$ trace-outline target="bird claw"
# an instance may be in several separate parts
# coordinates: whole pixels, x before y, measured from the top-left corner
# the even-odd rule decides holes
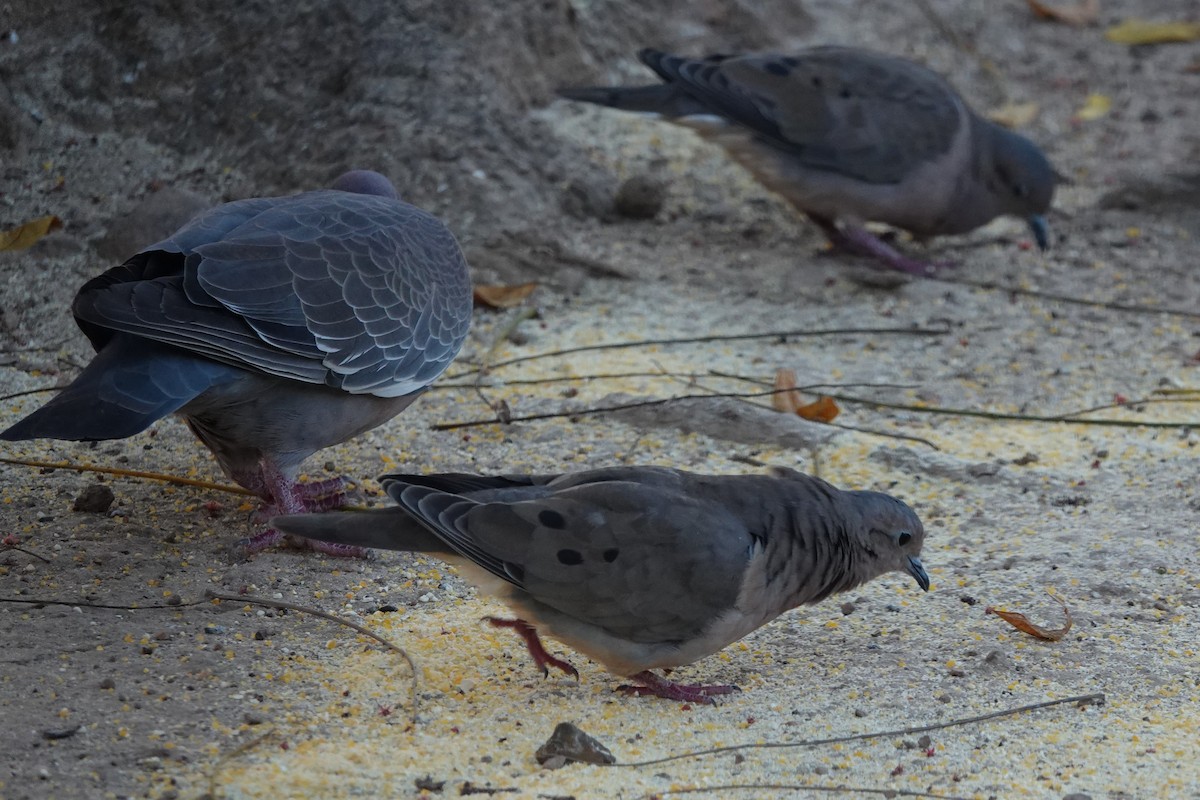
[[[549,678],[549,667],[553,667],[578,680],[579,676],[578,670],[569,663],[550,654],[544,647],[534,626],[520,619],[508,619],[488,616],[483,619],[492,626],[499,628],[510,628],[514,630],[522,637],[531,656],[543,673],[544,678]]]
[[[863,228],[848,225],[840,229],[833,221],[809,213],[810,218],[823,230],[833,247],[845,252],[872,258],[889,268],[920,277],[933,277],[940,271],[953,268],[958,265],[947,261],[935,262],[918,260],[906,256],[894,247]]]
[[[724,685],[680,684],[661,677],[648,670],[629,677],[641,683],[637,685],[625,684],[618,687],[617,691],[633,696],[650,695],[672,700],[707,705],[716,705],[714,697],[740,692],[740,688],[734,685]]]
[[[375,558],[374,552],[368,548],[329,542],[287,535],[273,528],[269,528],[255,535],[237,540],[230,548],[230,555],[234,560],[243,561],[280,543],[284,543],[295,549],[308,549],[335,557],[371,560]]]

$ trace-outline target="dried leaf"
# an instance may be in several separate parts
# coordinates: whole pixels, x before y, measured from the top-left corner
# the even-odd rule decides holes
[[[832,397],[823,396],[813,402],[796,408],[795,413],[807,420],[825,423],[829,423],[840,414],[840,409]]]
[[[1083,106],[1075,113],[1074,118],[1081,121],[1093,121],[1099,119],[1108,114],[1111,109],[1112,103],[1111,98],[1102,94],[1094,93],[1089,95]]]
[[[474,305],[497,309],[510,308],[518,305],[530,295],[538,287],[537,283],[531,282],[523,284],[510,286],[502,285],[475,285],[474,290]]]
[[[1108,40],[1119,44],[1136,45],[1194,41],[1200,39],[1200,22],[1152,22],[1136,19],[1128,19],[1106,31],[1105,36]]]
[[[62,221],[54,214],[29,221],[15,228],[0,233],[0,251],[13,250],[22,250],[30,247],[49,233],[62,227]]]
[[[1026,126],[1036,118],[1040,111],[1039,105],[1035,102],[1028,102],[1024,103],[1008,103],[987,113],[990,120],[1009,129],[1016,129]]]
[[[994,614],[1009,623],[1015,628],[1036,638],[1049,641],[1059,641],[1070,631],[1073,621],[1069,610],[1064,601],[1054,595],[1050,595],[1062,605],[1065,621],[1063,627],[1056,629],[1047,629],[1030,622],[1023,614],[996,609],[990,606],[985,608],[985,614]]]
[[[833,398],[821,397],[812,403],[804,404],[797,388],[797,377],[794,371],[787,369],[779,369],[776,373],[774,387],[776,391],[772,396],[772,405],[775,410],[785,413],[793,413],[807,420],[828,423],[838,416],[840,410]]]
[[[785,369],[778,369],[775,378],[774,387],[776,391],[772,396],[772,407],[777,411],[785,413],[796,413],[801,404],[800,392],[796,390],[797,384],[797,376],[793,370]]]
[[[1052,6],[1037,0],[1027,0],[1028,6],[1037,18],[1074,25],[1086,25],[1096,20],[1099,12],[1099,0],[1083,0],[1075,5],[1057,6]]]

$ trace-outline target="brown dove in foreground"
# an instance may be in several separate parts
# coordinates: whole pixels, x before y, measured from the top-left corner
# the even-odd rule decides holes
[[[331,188],[283,197],[246,199],[217,206],[80,288],[71,311],[98,353],[78,377],[47,404],[0,433],[0,439],[21,440],[43,438],[90,441],[131,437],[170,413],[179,413],[231,478],[263,499],[267,516],[335,507],[345,501],[341,479],[297,485],[297,468],[310,454],[380,425],[407,407],[448,367],[464,342],[473,308],[468,269],[454,237],[436,217],[399,200],[393,185],[380,174],[359,169],[340,176]],[[261,550],[283,537],[272,528],[243,543],[246,553]],[[331,553],[350,555],[355,551],[309,542]]]
[[[768,188],[781,195],[818,225],[837,248],[873,257],[896,269],[922,276],[942,266],[908,258],[861,227],[865,221],[881,222],[906,230],[918,238],[968,232],[1003,214],[1026,219],[1040,248],[1048,247],[1048,234],[1044,215],[1050,207],[1057,178],[1052,166],[1034,143],[975,114],[947,81],[925,67],[905,59],[858,48],[823,45],[795,53],[684,58],[650,49],[642,50],[638,57],[664,81],[650,86],[565,88],[558,91],[563,97],[631,111],[653,113],[693,129],[718,144]]]
[[[342,545],[428,553],[457,566],[471,582],[513,607],[519,619],[490,619],[494,625],[515,628],[544,672],[548,664],[577,677],[574,667],[544,650],[538,633],[547,633],[638,685],[622,687],[627,692],[703,703],[737,688],[725,685],[679,685],[650,671],[687,665],[745,636],[789,609],[816,602],[892,571],[906,572],[926,591],[930,580],[920,559],[925,530],[913,510],[896,498],[873,491],[842,491],[819,479],[781,468],[772,475],[712,476],[656,467],[619,467],[559,475],[476,476],[461,474],[385,476],[380,480],[399,508],[279,517],[271,523],[280,531]]]

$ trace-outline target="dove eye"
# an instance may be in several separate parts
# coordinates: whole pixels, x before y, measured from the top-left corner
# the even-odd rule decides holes
[[[907,545],[912,539],[912,535],[909,532],[905,531],[899,533],[897,537],[898,544],[901,546]]]

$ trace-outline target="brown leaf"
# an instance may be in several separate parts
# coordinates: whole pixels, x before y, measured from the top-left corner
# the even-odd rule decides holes
[[[1065,624],[1060,629],[1047,629],[1030,622],[1023,614],[996,609],[990,606],[985,608],[985,614],[995,614],[1018,630],[1040,639],[1050,641],[1059,641],[1070,631],[1073,621],[1069,610],[1064,601],[1051,594],[1062,606],[1065,618]]]
[[[785,413],[793,413],[807,420],[828,423],[838,416],[840,410],[833,398],[821,397],[812,403],[804,404],[797,388],[797,377],[794,371],[787,369],[779,369],[776,373],[774,387],[776,391],[772,396],[772,405],[775,410]]]
[[[840,409],[832,397],[823,396],[813,402],[796,408],[796,413],[801,417],[807,420],[828,423],[835,419],[840,413]]]
[[[32,220],[12,229],[0,233],[0,251],[11,250],[22,250],[30,247],[49,233],[62,227],[62,222],[56,215],[50,215]]]
[[[1028,6],[1037,18],[1046,20],[1080,26],[1094,22],[1098,16],[1099,10],[1099,0],[1082,0],[1076,4],[1063,6],[1049,5],[1038,0],[1027,0]]]
[[[800,393],[796,390],[797,384],[797,376],[793,370],[785,369],[778,369],[775,378],[774,387],[776,391],[772,396],[772,407],[777,411],[785,413],[796,413],[801,403]]]
[[[1106,31],[1105,36],[1108,40],[1119,44],[1136,45],[1194,41],[1200,38],[1200,22],[1169,22],[1159,23],[1136,19],[1128,19]]]
[[[532,282],[518,285],[475,285],[474,290],[474,305],[495,309],[510,308],[518,305],[530,295],[538,287],[537,283]]]

